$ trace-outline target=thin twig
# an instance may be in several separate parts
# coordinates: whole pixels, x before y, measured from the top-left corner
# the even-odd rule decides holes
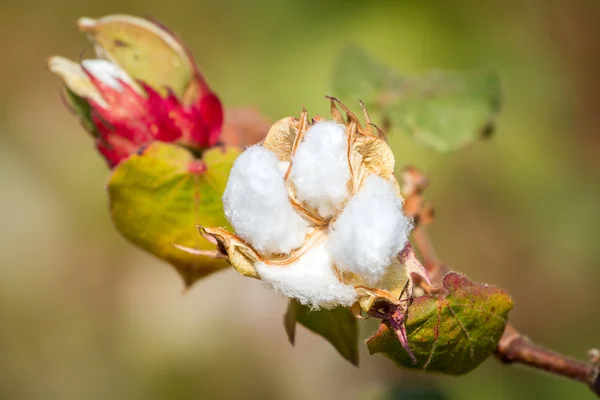
[[[589,364],[578,360],[572,359],[566,356],[544,348],[534,343],[518,332],[509,324],[500,340],[495,355],[504,363],[518,363],[542,370],[587,384],[596,394],[600,396],[600,380],[598,376],[598,366],[593,362]]]
[[[450,271],[447,266],[440,262],[437,256],[425,227],[422,225],[418,225],[414,230],[412,234],[413,241],[423,260],[424,265],[431,277],[432,281],[440,286],[443,276]]]
[[[593,360],[588,363],[574,359],[544,348],[534,343],[528,338],[517,331],[512,325],[508,323],[495,351],[496,357],[505,364],[517,363],[548,372],[552,374],[565,377],[586,384],[600,398],[600,358],[598,349],[590,351]],[[413,240],[415,245],[422,257],[426,267],[434,282],[439,283],[444,274],[449,270],[436,256],[434,249],[425,227],[417,226],[413,233]]]

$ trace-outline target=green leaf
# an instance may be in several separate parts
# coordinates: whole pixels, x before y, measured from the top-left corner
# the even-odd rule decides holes
[[[91,111],[91,107],[88,100],[78,95],[66,86],[65,88],[66,101],[73,111],[79,118],[81,123],[85,130],[89,132],[94,136],[98,136],[97,130],[95,126],[92,121]]]
[[[104,57],[116,63],[133,78],[145,82],[165,95],[168,87],[180,98],[184,96],[194,76],[195,66],[192,58],[176,36],[164,27],[154,22],[141,18],[128,15],[109,15],[96,20],[88,18],[81,18],[78,23],[80,29],[89,34],[90,38],[101,52]]]
[[[366,341],[370,354],[383,353],[401,366],[458,375],[471,371],[485,360],[494,351],[506,325],[507,316],[513,305],[510,296],[502,289],[484,284],[471,282],[463,275],[451,272],[446,275],[443,280],[444,294],[423,296],[415,299],[409,308],[406,326],[410,346],[418,361],[414,365],[407,353],[402,347],[394,331],[382,323],[379,331]]]
[[[108,184],[111,216],[116,227],[128,240],[173,265],[181,275],[188,286],[200,278],[230,265],[223,261],[190,254],[174,247],[173,244],[208,250],[215,249],[214,245],[205,240],[198,234],[196,225],[211,226],[227,226],[221,199],[232,164],[239,153],[237,149],[212,148],[204,152],[201,160],[196,160],[188,150],[172,144],[155,142],[139,153],[132,156],[117,166],[113,171]]]
[[[358,330],[356,318],[348,308],[340,307],[330,310],[312,310],[308,307],[301,304],[298,301],[291,299],[284,317],[284,325],[290,341],[293,345],[295,342],[296,322],[300,323],[313,332],[323,337],[335,347],[339,354],[354,365],[358,366],[359,359],[358,350]]]
[[[381,64],[373,59],[360,48],[356,46],[348,46],[340,54],[334,66],[333,83],[334,95],[352,104],[360,99],[370,108],[378,108],[387,102],[388,96],[393,96],[401,90],[404,79],[395,71]]]
[[[375,111],[384,123],[390,125],[392,131],[397,131],[414,137],[417,141],[438,151],[445,152],[459,149],[481,137],[487,137],[493,132],[495,119],[501,107],[501,92],[499,76],[495,71],[433,71],[420,75],[411,76],[403,75],[378,63],[357,47],[350,47],[343,51],[335,67],[333,85],[336,95],[345,100],[351,102],[359,98],[364,101],[370,111]]]
[[[488,137],[493,131],[495,117],[500,107],[500,87],[498,74],[491,72],[461,72],[435,71],[425,75],[408,79],[399,93],[399,96],[385,106],[384,110],[394,128],[412,136],[420,142],[442,152],[456,150],[481,137]]]

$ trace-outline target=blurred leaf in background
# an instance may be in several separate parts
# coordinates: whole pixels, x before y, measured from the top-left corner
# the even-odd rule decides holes
[[[403,385],[397,385],[391,388],[389,392],[377,397],[377,400],[449,400],[453,398],[449,396],[440,388],[435,386],[419,386],[414,384],[406,383]]]
[[[379,63],[358,47],[350,46],[343,50],[336,62],[333,75],[333,86],[335,95],[348,101],[360,99],[369,107],[377,113],[385,131],[397,132],[411,136],[422,144],[441,152],[446,152],[459,149],[479,138],[488,136],[493,132],[495,116],[500,111],[500,86],[498,73],[490,71],[456,72],[450,71],[433,71],[420,75],[404,75]]]

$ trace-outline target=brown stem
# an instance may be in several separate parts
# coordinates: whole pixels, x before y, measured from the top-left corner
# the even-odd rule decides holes
[[[426,230],[423,226],[417,226],[413,232],[413,238],[415,242],[415,245],[421,254],[423,261],[428,268],[435,269],[440,269],[439,262],[437,258],[436,254]]]
[[[443,277],[449,270],[446,265],[440,262],[437,257],[429,236],[424,226],[420,225],[415,228],[412,235],[415,246],[423,259],[423,263],[430,275],[433,282],[438,284],[439,288]]]
[[[512,325],[508,323],[495,351],[496,357],[502,362],[506,364],[516,363],[524,365],[581,382],[589,386],[594,393],[600,397],[600,357],[597,350],[593,351],[592,362],[588,363],[574,359],[544,348],[534,343],[528,338],[517,331]],[[413,242],[423,259],[425,266],[435,282],[440,282],[443,275],[448,272],[448,268],[438,260],[428,234],[423,226],[417,226],[413,233]]]
[[[499,358],[501,362],[508,364],[513,363],[518,363],[542,370],[587,384],[596,394],[600,396],[600,387],[599,366],[592,362],[591,364],[576,360],[537,345],[521,334],[510,325],[508,325],[498,344],[495,355]]]

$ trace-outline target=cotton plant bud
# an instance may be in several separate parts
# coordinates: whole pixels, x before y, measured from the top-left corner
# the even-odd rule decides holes
[[[222,105],[218,98],[210,89],[188,51],[175,35],[159,24],[140,18],[124,15],[111,15],[99,19],[81,18],[78,22],[79,29],[88,35],[95,46],[96,58],[75,62],[59,56],[50,57],[49,68],[62,79],[66,89],[66,100],[74,112],[78,114],[84,126],[95,138],[96,146],[111,168],[153,141],[177,142],[191,149],[200,151],[216,144],[220,136],[223,120]]]
[[[358,305],[367,313],[378,298],[399,305],[403,295],[411,295],[403,289],[412,288],[411,273],[426,275],[407,242],[413,221],[403,213],[403,200],[394,173],[394,157],[382,134],[372,126],[365,108],[366,127],[362,126],[357,117],[342,104],[331,98],[332,122],[316,118],[310,123],[305,110],[298,119],[289,117],[276,122],[271,128],[263,142],[247,149],[237,160],[231,172],[223,199],[226,216],[236,232],[231,233],[222,228],[202,228],[202,233],[216,241],[220,252],[241,274],[262,280],[265,285],[282,294],[313,308],[354,307]],[[345,111],[346,119],[341,114],[338,105]]]

